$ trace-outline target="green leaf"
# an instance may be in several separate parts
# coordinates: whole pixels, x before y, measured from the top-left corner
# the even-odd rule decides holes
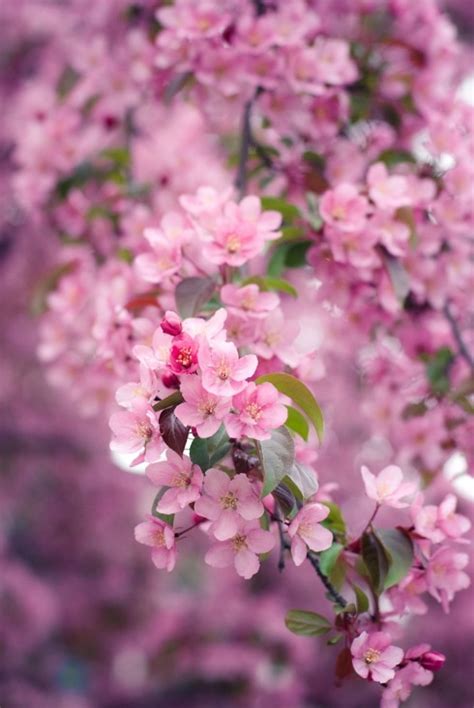
[[[287,614],[285,620],[285,624],[290,631],[296,634],[304,636],[317,636],[327,633],[332,627],[331,623],[323,616],[315,612],[299,610],[290,610]]]
[[[112,147],[114,148],[109,148],[102,151],[102,156],[112,161],[116,165],[121,168],[128,168],[130,164],[130,151],[125,147]]]
[[[242,286],[253,283],[258,285],[261,291],[276,290],[286,293],[296,298],[298,297],[297,289],[287,281],[283,279],[270,277],[258,276],[252,276],[242,281]]]
[[[189,277],[182,280],[177,286],[175,292],[175,298],[178,311],[180,315],[183,319],[197,315],[201,310],[203,306],[213,295],[215,288],[215,282],[209,278]]]
[[[291,406],[286,406],[288,411],[288,416],[285,425],[292,431],[298,434],[303,440],[307,441],[309,433],[309,425],[306,419],[301,412]]]
[[[413,545],[409,537],[403,532],[396,529],[377,529],[377,535],[389,555],[390,559],[389,569],[384,582],[384,589],[387,589],[399,583],[408,573],[412,566],[414,554],[413,549]]]
[[[336,635],[327,641],[327,644],[331,646],[336,645],[343,637],[343,635],[341,634],[336,634]]]
[[[281,243],[274,248],[267,267],[267,272],[270,277],[277,277],[281,274],[285,267],[285,261],[287,252],[290,246],[290,243]]]
[[[390,565],[390,557],[385,547],[375,532],[372,531],[363,533],[362,540],[362,557],[369,575],[372,587],[376,594],[380,594],[384,588]]]
[[[262,491],[262,497],[264,497],[273,491],[277,486],[290,471],[294,462],[294,444],[292,436],[285,427],[280,427],[272,432],[270,440],[256,441],[256,446],[257,452],[262,468],[264,479],[264,483]]]
[[[272,383],[280,392],[292,399],[305,414],[313,425],[318,435],[319,440],[322,441],[324,426],[323,416],[320,408],[316,400],[311,392],[302,382],[292,375],[284,373],[274,373],[261,376],[256,379],[257,384],[268,382]]]
[[[281,198],[266,196],[261,197],[262,210],[269,210],[278,211],[286,222],[290,222],[299,217],[300,215],[299,209],[294,205]]]
[[[285,477],[282,483],[278,484],[276,488],[273,490],[272,495],[277,502],[285,518],[294,516],[297,512],[297,508],[295,499],[295,495],[287,482],[288,478]]]
[[[331,574],[343,549],[342,543],[334,542],[330,548],[320,553],[319,560],[320,568],[325,575],[329,577]]]
[[[308,209],[307,220],[310,225],[316,232],[320,231],[324,223],[321,217],[319,209],[319,203],[318,199],[315,194],[311,192],[306,192],[306,198]]]
[[[176,391],[165,398],[158,401],[152,405],[154,411],[158,411],[173,407],[184,401],[183,397],[180,391]]]
[[[317,492],[318,484],[316,477],[312,468],[295,462],[292,467],[290,472],[283,479],[298,500],[303,501],[312,496]]]
[[[328,516],[321,523],[324,527],[328,529],[343,543],[345,542],[346,530],[346,525],[339,506],[332,502],[323,501],[323,504],[329,508],[330,512]]]
[[[353,589],[356,597],[356,601],[357,611],[359,614],[367,612],[369,609],[369,601],[367,596],[359,586],[355,585],[354,584]]]
[[[190,449],[190,456],[193,463],[199,465],[203,471],[205,471],[216,464],[220,460],[227,455],[231,447],[227,433],[222,424],[218,431],[212,436],[208,438],[200,438],[196,437],[191,444]]]
[[[209,459],[209,454],[207,446],[207,441],[201,438],[195,437],[191,444],[190,449],[190,458],[193,463],[198,465],[204,472],[211,467]]]
[[[440,347],[435,354],[431,356],[426,365],[426,374],[431,386],[433,392],[437,395],[444,395],[449,391],[450,387],[449,373],[455,358],[454,354],[449,347]]]
[[[412,153],[408,151],[400,149],[387,149],[381,152],[376,161],[377,162],[381,161],[388,167],[396,166],[398,164],[407,162],[410,163],[415,163],[416,161]]]
[[[313,244],[313,241],[307,240],[292,245],[290,243],[285,255],[285,264],[287,267],[296,268],[302,267],[307,264],[306,257],[307,252]]]

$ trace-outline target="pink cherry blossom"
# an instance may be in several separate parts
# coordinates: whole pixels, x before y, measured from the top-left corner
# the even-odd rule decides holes
[[[453,600],[455,593],[470,586],[470,579],[463,569],[467,566],[469,558],[466,554],[457,552],[448,546],[443,546],[433,554],[429,561],[426,572],[426,576],[428,588],[428,592],[440,602],[445,612],[449,612],[449,603]]]
[[[354,639],[351,645],[352,661],[354,669],[362,678],[369,678],[378,683],[385,683],[394,678],[395,674],[394,668],[402,661],[404,654],[403,650],[396,646],[391,645],[391,639],[390,635],[384,632],[376,632],[369,634],[364,630],[359,636]]]
[[[433,505],[422,506],[422,495],[418,496],[411,508],[411,512],[415,529],[417,533],[435,543],[439,543],[448,538],[453,539],[457,539],[471,529],[471,523],[468,518],[455,512],[457,504],[457,500],[454,494],[448,494],[439,506]]]
[[[155,485],[169,487],[160,498],[156,507],[157,511],[161,513],[170,514],[178,512],[197,500],[199,497],[203,481],[203,475],[199,466],[195,464],[186,456],[182,457],[172,450],[168,449],[166,453],[166,461],[159,461],[147,467],[146,474]]]
[[[213,545],[207,552],[205,556],[205,562],[212,567],[221,568],[234,565],[236,573],[247,580],[257,573],[260,567],[259,554],[268,552],[275,546],[275,540],[271,532],[262,529],[257,522],[247,522],[241,519],[238,522],[233,534],[224,541]]]
[[[181,216],[177,214],[168,214],[162,219],[161,229],[145,228],[144,235],[152,250],[137,256],[135,263],[137,273],[143,280],[153,283],[160,283],[166,278],[174,274],[181,267],[182,255],[181,247],[190,237],[191,232],[185,225]]]
[[[156,567],[160,569],[166,569],[169,573],[174,569],[176,561],[175,535],[171,526],[160,519],[148,514],[147,520],[139,524],[135,528],[135,538],[138,542],[146,545],[152,547],[152,560]]]
[[[210,344],[204,341],[199,348],[198,359],[202,372],[202,385],[209,392],[221,396],[231,396],[243,390],[246,386],[246,380],[255,373],[258,361],[256,355],[246,355],[239,358],[238,350],[232,342],[214,341]]]
[[[225,426],[230,437],[239,438],[245,436],[260,440],[270,439],[271,435],[271,430],[279,427],[284,424],[288,414],[286,407],[279,402],[280,395],[276,388],[270,383],[265,383],[257,385],[251,381],[244,390],[233,397],[232,402],[233,411],[225,418]]]
[[[201,516],[212,521],[211,532],[219,540],[227,540],[236,534],[239,524],[242,519],[249,521],[260,518],[264,511],[263,505],[255,489],[246,475],[238,474],[231,478],[221,470],[212,468],[207,471],[204,479],[203,494],[197,501],[195,505],[195,512]]]
[[[393,679],[390,680],[382,695],[381,708],[398,708],[400,704],[408,699],[414,686],[425,686],[430,684],[433,679],[433,673],[423,667],[417,662],[409,662],[408,664],[397,671]]]
[[[320,212],[322,217],[326,223],[342,231],[348,231],[355,232],[359,231],[365,227],[367,218],[369,211],[369,204],[366,198],[359,194],[359,190],[354,185],[347,183],[341,183],[333,190],[326,191],[320,201]]]
[[[138,463],[143,459],[149,462],[158,460],[164,447],[159,428],[156,414],[146,400],[137,397],[133,402],[128,410],[115,413],[111,416],[109,424],[114,434],[110,447],[117,452],[130,453],[138,452],[143,453],[134,461]]]
[[[280,300],[276,293],[268,292],[261,292],[257,284],[249,284],[242,287],[238,287],[232,284],[226,284],[221,289],[221,298],[223,303],[231,309],[243,310],[249,317],[264,318],[271,311],[278,307]]]
[[[288,528],[288,534],[291,539],[291,553],[294,563],[298,566],[302,564],[306,558],[308,548],[313,551],[317,552],[325,550],[331,546],[333,539],[333,534],[319,523],[325,519],[329,514],[329,509],[326,505],[315,502],[306,504],[302,507],[291,522]]]
[[[209,392],[203,387],[199,376],[191,376],[182,378],[180,389],[185,401],[178,405],[175,410],[175,414],[182,423],[195,428],[199,436],[203,438],[209,437],[216,433],[225,417],[229,413],[231,406],[231,398],[219,396]]]
[[[378,504],[383,505],[390,506],[394,508],[404,508],[409,506],[409,502],[400,501],[404,498],[413,494],[416,490],[417,484],[403,481],[403,474],[401,469],[394,465],[389,465],[380,472],[377,476],[373,475],[366,466],[362,466],[361,473],[364,483],[367,496]]]
[[[389,175],[386,167],[383,162],[378,162],[370,167],[367,176],[367,181],[369,188],[369,195],[376,205],[382,209],[394,210],[400,207],[410,205],[412,202],[410,187],[409,183],[405,177],[401,175]]]
[[[176,374],[192,374],[198,369],[198,342],[185,332],[183,333],[173,338],[170,351],[169,366],[171,370]]]

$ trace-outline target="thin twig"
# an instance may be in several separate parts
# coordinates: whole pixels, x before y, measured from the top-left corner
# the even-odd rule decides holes
[[[247,185],[247,165],[251,143],[251,127],[250,123],[253,104],[257,94],[245,104],[242,120],[241,135],[238,169],[235,181],[235,185],[239,192],[239,198],[245,197]]]
[[[452,333],[458,347],[459,353],[466,361],[472,370],[474,370],[474,359],[468,349],[463,339],[459,326],[450,309],[449,303],[446,303],[443,308],[443,312],[450,325]]]
[[[317,574],[320,579],[327,590],[332,600],[341,607],[345,608],[348,604],[347,600],[336,590],[329,579],[322,571],[320,567],[319,559],[313,552],[309,551],[307,555],[307,558],[313,567]]]

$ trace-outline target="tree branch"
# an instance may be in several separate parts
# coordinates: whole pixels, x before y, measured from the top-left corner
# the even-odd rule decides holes
[[[239,192],[239,197],[242,198],[246,195],[247,181],[247,165],[251,143],[251,114],[253,105],[258,92],[258,89],[255,94],[245,105],[242,119],[241,136],[238,169],[235,181],[235,185]]]
[[[321,570],[318,557],[312,552],[308,550],[307,558],[313,567],[321,581],[327,590],[332,600],[337,604],[343,608],[344,608],[349,604],[346,600],[334,587],[327,576]]]
[[[450,325],[452,333],[457,345],[459,353],[465,360],[473,371],[474,369],[474,359],[470,353],[462,337],[462,334],[458,324],[452,313],[448,302],[447,301],[443,308],[443,312]]]

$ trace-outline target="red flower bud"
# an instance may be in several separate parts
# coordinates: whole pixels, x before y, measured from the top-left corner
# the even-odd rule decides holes
[[[171,389],[179,389],[180,384],[179,379],[173,372],[169,371],[165,371],[161,376],[161,380],[164,386]]]
[[[443,666],[445,662],[446,658],[442,653],[435,651],[427,651],[418,660],[422,667],[428,670],[435,672],[439,671]]]
[[[179,335],[182,331],[182,325],[181,320],[175,312],[171,311],[166,311],[165,316],[161,322],[160,325],[163,332],[170,335],[175,336]]]

